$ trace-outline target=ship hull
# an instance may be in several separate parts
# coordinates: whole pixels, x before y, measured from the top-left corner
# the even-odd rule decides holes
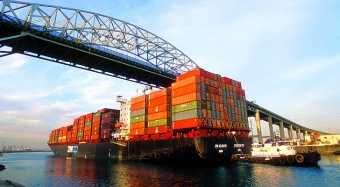
[[[231,137],[202,137],[198,138],[183,138],[171,140],[151,141],[147,141],[133,142],[129,143],[128,160],[143,160],[173,162],[186,162],[204,161],[210,163],[229,162],[232,155],[235,151],[234,145],[236,144],[235,139]],[[245,138],[245,139],[237,141],[238,145],[242,145],[243,152],[248,152],[250,143],[251,142],[249,138]]]
[[[122,146],[116,144],[110,143],[103,142],[105,143],[88,143],[64,145],[49,145],[55,156],[67,157],[71,157],[89,159],[106,159],[111,158],[117,160],[124,160],[126,157],[126,147]],[[76,151],[69,151],[70,146],[71,147],[76,147]]]
[[[254,157],[244,158],[248,161],[254,163],[260,163],[273,165],[282,166],[317,166],[321,158],[319,153],[317,152],[310,152],[306,153],[299,153],[295,155],[289,155],[285,156],[283,155],[279,157]]]
[[[132,141],[125,144],[105,143],[70,145],[49,145],[56,156],[71,156],[79,158],[94,159],[108,159],[108,158],[116,160],[143,160],[165,162],[186,162],[205,161],[208,163],[214,163],[229,162],[232,154],[236,152],[235,144],[240,145],[243,153],[249,153],[249,149],[251,142],[251,138],[246,138],[240,139],[236,142],[234,137],[202,137],[198,138],[181,138],[168,140],[146,141]],[[76,152],[68,152],[68,146],[78,146]]]

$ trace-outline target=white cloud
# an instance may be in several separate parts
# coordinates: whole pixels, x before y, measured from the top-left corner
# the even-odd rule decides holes
[[[27,59],[25,56],[17,54],[14,54],[12,55],[0,58],[0,75],[12,73],[16,71],[18,69],[22,67],[27,63]]]

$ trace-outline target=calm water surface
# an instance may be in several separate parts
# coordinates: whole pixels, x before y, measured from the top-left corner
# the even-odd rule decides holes
[[[324,187],[328,186],[333,187],[340,186],[340,156],[335,156],[323,157],[319,168],[279,167],[257,164],[240,163],[232,165],[216,167],[211,167],[168,165],[159,165],[147,163],[125,162],[97,162],[89,160],[77,160],[53,157],[51,153],[16,153],[14,154],[6,154],[0,158],[0,163],[6,165],[7,169],[0,173],[0,180],[8,179],[29,186],[60,186],[64,187],[71,186],[150,186],[252,186],[300,186],[309,187],[320,186]]]

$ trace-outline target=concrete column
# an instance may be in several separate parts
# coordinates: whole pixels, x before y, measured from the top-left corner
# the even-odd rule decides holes
[[[256,126],[258,138],[258,142],[261,144],[263,143],[262,132],[261,130],[260,119],[261,121],[260,116],[260,112],[257,108],[255,116]]]
[[[280,121],[280,127],[279,125],[280,131],[280,136],[281,140],[284,140],[285,138],[284,130],[284,126],[283,121]]]
[[[273,129],[272,118],[270,115],[268,118],[268,122],[269,126],[270,136],[273,141],[275,141],[275,137]]]
[[[301,132],[299,128],[296,130],[297,139],[301,140]]]
[[[303,133],[303,137],[304,141],[306,141],[306,137],[308,133],[309,132],[305,131]]]
[[[289,125],[288,130],[289,139],[293,139],[293,126],[291,125]]]

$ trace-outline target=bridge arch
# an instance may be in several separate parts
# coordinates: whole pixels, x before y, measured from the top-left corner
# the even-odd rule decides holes
[[[169,74],[176,75],[192,69],[199,66],[193,60],[173,45],[160,37],[136,25],[108,16],[88,11],[71,8],[18,1],[4,0],[0,0],[0,21],[14,25],[25,31],[42,33],[54,37],[76,44],[80,44],[88,47],[88,50],[94,49],[120,56],[127,58],[131,58],[136,62],[149,67],[154,68]]]

